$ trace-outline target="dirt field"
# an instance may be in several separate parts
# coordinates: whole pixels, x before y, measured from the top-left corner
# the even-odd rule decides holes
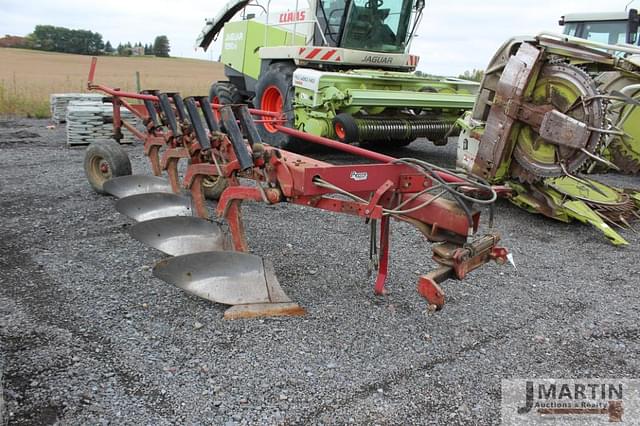
[[[133,240],[127,233],[132,221],[116,212],[113,199],[92,192],[83,174],[83,149],[65,148],[64,126],[48,131],[48,120],[0,119],[0,368],[4,384],[5,418],[17,425],[68,424],[380,424],[488,425],[500,423],[501,378],[636,378],[640,376],[639,288],[640,284],[640,235],[623,231],[631,246],[614,249],[595,229],[577,223],[564,224],[527,213],[502,200],[496,207],[496,225],[519,268],[491,265],[471,273],[466,281],[444,283],[448,303],[442,311],[431,315],[414,288],[418,275],[434,268],[430,247],[411,225],[393,222],[391,238],[391,266],[387,297],[374,297],[371,278],[367,278],[368,226],[357,218],[289,205],[268,206],[247,202],[243,209],[251,251],[272,261],[285,292],[309,311],[305,317],[238,321],[222,321],[223,306],[199,299],[153,277],[150,269],[164,255]],[[455,146],[439,147],[420,141],[393,154],[453,165]],[[150,173],[140,145],[127,147],[136,174]],[[640,186],[639,179],[612,175],[607,179],[621,186]],[[354,161],[341,155],[323,154],[317,157],[330,162]]]
[[[48,113],[49,94],[63,92],[85,92],[91,56],[63,54],[19,49],[0,48],[0,114],[34,115],[39,116]],[[179,91],[184,95],[206,95],[212,82],[224,78],[222,65],[216,62],[182,58],[126,57],[99,57],[96,81],[125,90],[135,90],[136,84],[135,71],[141,72],[141,87],[171,91]]]

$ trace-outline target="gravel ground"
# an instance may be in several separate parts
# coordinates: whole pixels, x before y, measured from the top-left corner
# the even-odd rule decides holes
[[[84,150],[65,148],[64,126],[49,131],[44,120],[0,119],[0,197],[2,214],[0,248],[0,364],[4,388],[5,418],[16,424],[188,423],[193,424],[346,424],[497,424],[500,420],[500,382],[502,378],[545,377],[640,377],[639,311],[640,237],[629,230],[622,232],[632,245],[617,249],[587,225],[560,223],[526,213],[505,202],[498,203],[495,226],[502,232],[504,244],[513,251],[519,269],[490,265],[472,273],[465,282],[446,282],[447,307],[431,315],[415,290],[416,276],[433,268],[429,247],[412,227],[394,222],[392,229],[392,260],[387,297],[373,296],[371,279],[367,278],[368,228],[355,218],[287,205],[272,207],[247,203],[244,212],[251,251],[273,261],[284,290],[309,311],[303,318],[222,321],[224,307],[193,297],[152,277],[151,268],[162,255],[128,237],[129,220],[115,212],[112,199],[94,194],[86,182],[82,167]],[[455,162],[454,147],[440,148],[418,143],[396,154],[448,164]],[[140,147],[128,147],[136,173],[149,173]],[[640,186],[638,178],[613,177],[618,184]],[[323,154],[322,159],[345,161],[345,157]]]

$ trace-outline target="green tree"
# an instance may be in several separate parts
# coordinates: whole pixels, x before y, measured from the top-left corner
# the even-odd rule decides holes
[[[117,55],[120,56],[131,56],[132,54],[132,46],[130,42],[124,43],[126,44],[119,43],[116,49]]]
[[[169,57],[170,47],[169,41],[166,35],[161,35],[156,37],[153,46],[153,52],[155,56],[162,57]]]
[[[110,54],[110,55],[114,53],[115,51],[115,50],[111,44],[110,41],[108,41],[105,43],[105,47],[104,49],[105,53]]]
[[[465,71],[461,76],[460,74],[459,78],[467,80],[475,81],[480,82],[483,78],[484,74],[483,70],[478,69],[474,69],[471,71]]]
[[[37,25],[34,30],[29,36],[32,41],[34,48],[39,50],[52,51],[61,48],[60,43],[61,31],[58,31],[55,26],[45,25]]]
[[[34,49],[49,51],[82,54],[91,54],[93,55],[102,53],[105,46],[101,34],[86,30],[74,30],[62,27],[57,27],[49,25],[37,25],[32,33],[28,37]]]
[[[99,53],[103,51],[105,47],[105,45],[103,41],[102,35],[98,33],[93,33],[92,37],[91,46],[94,52]]]

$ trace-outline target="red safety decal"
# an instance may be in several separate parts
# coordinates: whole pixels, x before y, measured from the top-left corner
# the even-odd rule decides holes
[[[331,49],[333,50],[330,50],[321,57],[321,60],[327,60],[329,59],[335,54],[337,50],[335,49]]]
[[[317,48],[311,51],[309,55],[306,56],[306,59],[312,59],[316,57],[322,50],[323,49]]]

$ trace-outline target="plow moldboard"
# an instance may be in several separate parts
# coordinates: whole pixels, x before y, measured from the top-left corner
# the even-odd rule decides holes
[[[153,272],[155,276],[188,292],[200,297],[216,302],[229,305],[252,303],[269,303],[269,293],[267,289],[263,260],[258,256],[244,253],[225,251],[214,251],[173,257],[159,262],[154,268]]]
[[[174,216],[192,216],[193,212],[192,201],[190,197],[169,193],[157,192],[159,193],[148,193],[129,196],[118,200],[115,206],[117,211],[139,222],[160,218],[164,218]]]
[[[289,299],[280,286],[271,265],[258,256],[241,252],[225,251],[213,251],[173,257],[159,262],[153,269],[154,276],[199,297],[215,302],[234,306],[225,312],[225,318],[230,319],[272,316],[295,316],[304,314],[304,309]]]
[[[131,175],[127,176],[122,176],[113,178],[104,183],[103,187],[104,191],[118,198],[123,198],[140,194],[151,193],[172,193],[172,189],[170,183],[167,179],[156,176],[138,175]]]
[[[211,251],[221,251],[225,249],[225,236],[219,225],[208,220],[189,216],[175,216],[155,219],[138,223],[131,227],[130,233],[133,238],[168,255],[175,256]]]

